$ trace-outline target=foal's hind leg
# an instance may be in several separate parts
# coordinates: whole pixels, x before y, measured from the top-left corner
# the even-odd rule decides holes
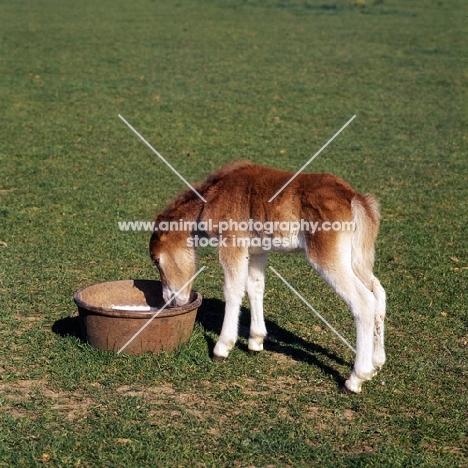
[[[352,269],[335,272],[332,284],[336,291],[345,301],[350,307],[355,321],[356,329],[356,356],[354,366],[351,375],[345,384],[346,388],[355,393],[359,393],[363,382],[370,379],[375,375],[376,371],[373,358],[374,352],[374,334],[376,301],[375,297],[354,273]]]
[[[359,393],[363,382],[372,378],[376,371],[374,364],[374,339],[375,315],[377,300],[372,291],[365,286],[352,269],[350,252],[351,246],[349,239],[344,238],[340,239],[336,238],[332,248],[328,253],[323,251],[320,259],[316,258],[311,248],[308,252],[308,257],[311,263],[337,293],[349,306],[353,315],[356,326],[356,356],[353,370],[345,385],[348,390],[355,393]]]
[[[354,317],[356,328],[356,354],[354,366],[351,375],[345,384],[346,388],[355,393],[360,393],[363,382],[369,380],[375,375],[376,371],[374,364],[374,337],[375,319],[376,299],[374,295],[361,281],[355,274],[351,268],[347,268],[343,265],[339,268],[324,274],[325,278],[349,306]]]
[[[263,311],[263,303],[265,276],[265,268],[268,256],[266,252],[263,254],[251,255],[249,261],[248,270],[247,291],[249,299],[251,312],[251,319],[250,334],[248,344],[248,349],[253,352],[258,352],[263,350],[263,342],[267,333],[264,320]]]
[[[224,272],[224,295],[226,303],[224,320],[220,336],[213,351],[213,360],[220,360],[228,356],[230,351],[236,343],[238,335],[238,323],[242,299],[244,295],[247,282],[248,268],[248,254],[247,249],[231,247],[219,247],[219,256]]]

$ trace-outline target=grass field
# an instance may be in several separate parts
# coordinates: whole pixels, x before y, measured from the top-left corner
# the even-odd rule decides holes
[[[0,2],[0,467],[117,467],[447,467],[468,467],[468,292],[468,205],[468,117],[467,4],[461,0],[361,0],[99,1],[18,0]],[[117,118],[120,113],[193,184],[225,162],[243,159],[295,172],[353,115],[357,117],[306,170],[313,172],[333,172],[350,182],[357,190],[376,193],[382,204],[382,219],[375,272],[388,292],[387,365],[357,396],[338,393],[352,366],[353,355],[271,272],[267,278],[265,304],[269,337],[264,353],[250,357],[245,346],[249,309],[245,302],[240,341],[224,363],[209,360],[223,317],[222,277],[215,250],[200,250],[199,265],[207,267],[194,286],[205,297],[190,343],[174,354],[128,356],[96,351],[79,338],[72,297],[75,290],[94,282],[133,278],[158,278],[148,256],[149,232],[119,232],[118,221],[149,220],[186,186]],[[269,262],[353,344],[354,324],[349,311],[300,256],[270,256]]]

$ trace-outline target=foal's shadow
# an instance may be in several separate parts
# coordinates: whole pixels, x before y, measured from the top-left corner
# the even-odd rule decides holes
[[[301,361],[319,368],[326,374],[332,376],[339,386],[343,385],[345,380],[339,372],[324,361],[329,360],[333,361],[340,365],[352,365],[340,357],[319,345],[307,341],[301,338],[270,320],[265,320],[268,335],[264,343],[264,349],[268,351],[279,353],[286,355],[297,361]],[[209,298],[204,298],[202,303],[198,310],[196,321],[201,324],[205,331],[210,331],[219,335],[221,331],[224,315],[224,311],[225,303],[219,299]],[[248,339],[250,323],[250,310],[242,306],[239,328],[239,336]],[[205,333],[205,337],[212,353],[215,343],[211,336]],[[242,343],[238,343],[238,347],[247,352],[248,350],[246,345]]]

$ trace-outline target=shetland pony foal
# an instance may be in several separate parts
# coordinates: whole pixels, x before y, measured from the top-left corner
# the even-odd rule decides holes
[[[350,307],[356,323],[356,356],[353,370],[344,387],[349,391],[359,393],[363,382],[372,378],[385,362],[384,341],[385,292],[372,270],[374,258],[374,242],[378,231],[379,213],[378,204],[372,195],[356,193],[346,182],[330,174],[299,174],[271,203],[267,202],[294,174],[243,162],[225,166],[196,188],[206,200],[205,204],[191,189],[183,193],[155,220],[155,229],[150,242],[150,254],[160,273],[165,301],[171,301],[171,305],[183,305],[190,300],[191,283],[181,290],[194,274],[196,268],[195,241],[202,238],[218,245],[219,256],[224,272],[225,315],[221,333],[213,352],[215,360],[226,358],[237,341],[240,307],[243,294],[247,291],[251,307],[251,322],[248,349],[254,352],[262,350],[266,331],[263,314],[264,278],[268,252],[305,252],[308,261]],[[346,225],[354,228],[336,230],[329,227]],[[305,229],[304,220],[312,224],[316,229]]]

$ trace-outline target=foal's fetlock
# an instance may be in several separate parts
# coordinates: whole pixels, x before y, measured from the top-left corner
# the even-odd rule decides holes
[[[216,361],[220,361],[226,358],[234,345],[234,343],[231,344],[233,345],[227,345],[227,344],[220,341],[218,341],[215,346],[213,352],[213,360]]]
[[[347,381],[346,379],[345,385],[347,391],[354,393],[360,393],[362,389],[362,385],[365,381],[369,381],[378,372],[374,367],[370,369],[361,369],[357,372],[355,368]]]
[[[363,379],[359,377],[353,372],[349,378],[345,383],[345,390],[347,390],[347,393],[354,393],[356,394],[361,393],[362,389],[362,385],[366,380],[370,380],[370,378]]]
[[[379,350],[381,351],[376,350],[375,352],[374,350],[373,361],[373,366],[374,366],[376,370],[380,370],[383,366],[386,360],[385,350]]]
[[[263,344],[264,338],[263,336],[259,336],[257,337],[250,337],[248,341],[248,348],[249,350],[252,354],[257,353],[263,350]]]
[[[357,377],[363,381],[368,381],[372,379],[377,373],[378,372],[376,368],[372,367],[372,368],[366,371],[357,372],[355,371],[353,372]]]

